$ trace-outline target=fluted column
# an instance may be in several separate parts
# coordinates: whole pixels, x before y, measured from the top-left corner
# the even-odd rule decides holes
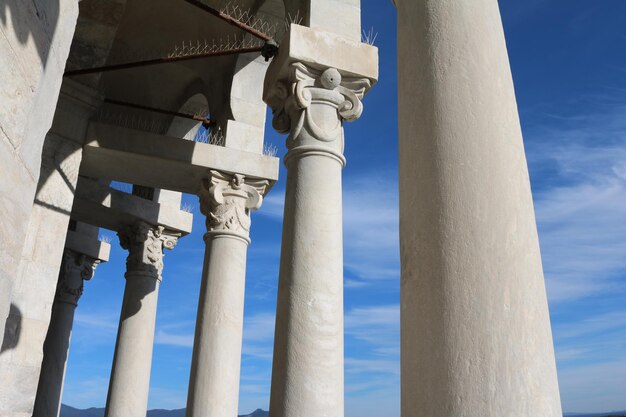
[[[264,180],[248,179],[241,175],[231,175],[211,170],[209,178],[205,182],[200,196],[202,213],[206,216],[207,232],[204,237],[206,248],[195,335],[187,407],[187,417],[237,417],[238,405],[243,324],[245,277],[247,248],[250,242],[249,235],[251,223],[250,212],[259,208],[268,183]]]
[[[162,227],[156,227],[143,222],[138,223],[118,233],[121,246],[129,251],[126,266],[126,283],[107,400],[105,415],[109,417],[146,417],[150,376],[159,286],[162,278],[164,249],[173,249],[177,242],[177,236],[166,233]]]
[[[396,0],[398,11],[399,102],[400,224],[402,275],[401,285],[402,417],[503,417],[558,417],[561,412],[548,310],[528,172],[505,41],[497,0]]]
[[[60,414],[61,398],[75,311],[78,302],[83,292],[83,282],[92,278],[96,268],[101,261],[65,248],[51,316],[50,322],[43,348],[43,358],[34,409],[33,417],[56,417]]]
[[[285,158],[287,177],[277,310],[270,406],[270,417],[296,417],[300,416],[341,417],[344,412],[343,250],[342,235],[342,170],[345,164],[343,122],[356,120],[362,113],[361,99],[374,81],[334,67],[318,65],[326,55],[324,50],[338,45],[337,55],[348,54],[355,60],[370,61],[372,51],[362,54],[359,45],[332,38],[319,43],[321,59],[315,63],[280,57],[271,64],[282,67],[271,68],[266,83],[265,100],[272,107],[274,127],[281,133],[290,133],[287,142],[288,152]],[[292,26],[291,38],[287,42],[293,51],[304,40],[322,36],[313,31]]]

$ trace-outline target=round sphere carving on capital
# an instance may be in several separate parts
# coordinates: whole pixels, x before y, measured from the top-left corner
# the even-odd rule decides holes
[[[281,133],[288,133],[287,146],[290,150],[301,146],[322,146],[336,153],[343,153],[343,121],[353,121],[359,118],[363,109],[361,100],[366,91],[371,87],[371,81],[365,78],[347,77],[334,67],[320,68],[300,62],[293,62],[290,66],[288,75],[275,83],[271,88],[267,100],[273,111],[273,127]]]
[[[333,68],[329,68],[324,71],[320,77],[320,81],[323,87],[331,90],[337,88],[341,83],[342,79],[341,75],[337,69]]]

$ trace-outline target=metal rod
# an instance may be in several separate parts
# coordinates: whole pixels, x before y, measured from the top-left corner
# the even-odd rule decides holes
[[[202,116],[186,113],[177,112],[173,111],[156,108],[112,99],[105,98],[103,102],[117,105],[143,110],[163,114],[184,118],[197,121],[202,122],[203,126],[207,128],[214,127],[217,123]]]
[[[64,76],[72,76],[106,72],[146,66],[148,66],[185,61],[213,57],[223,56],[235,54],[242,54],[262,51],[263,47],[249,47],[247,48],[227,49],[225,50],[179,56],[165,57],[128,63],[110,65],[98,67],[83,69],[68,71],[64,73]]]
[[[219,18],[231,25],[241,29],[266,42],[272,39],[272,37],[230,16],[229,15],[201,2],[203,1],[197,0],[183,0],[188,3],[195,6],[210,14]]]

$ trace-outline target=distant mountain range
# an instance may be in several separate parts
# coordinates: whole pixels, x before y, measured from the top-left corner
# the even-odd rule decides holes
[[[104,417],[104,408],[92,408],[81,410],[62,404],[60,417]],[[626,410],[622,411],[617,411],[601,413],[588,413],[584,414],[576,413],[565,413],[563,417],[626,417]],[[185,409],[169,410],[157,410],[149,410],[146,417],[185,417]],[[253,413],[240,416],[238,417],[269,417],[269,412],[257,408]]]
[[[105,408],[92,408],[81,410],[62,404],[61,409],[60,417],[104,417]],[[146,417],[185,417],[185,409],[167,410],[149,410]],[[269,412],[257,408],[253,413],[240,416],[238,417],[269,417]]]

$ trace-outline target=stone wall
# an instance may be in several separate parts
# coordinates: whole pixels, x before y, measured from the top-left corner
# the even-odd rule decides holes
[[[42,348],[50,320],[51,309],[57,284],[57,279],[75,192],[88,118],[99,103],[99,98],[93,90],[66,79],[64,84],[52,127],[44,142],[38,183],[25,234],[25,238],[17,270],[12,280],[11,306],[3,339],[3,351],[0,357],[0,402],[0,416],[7,415],[16,416],[31,415],[43,356]]]
[[[0,81],[0,238],[2,248],[0,255],[0,334],[4,334],[5,321],[11,308],[10,298],[22,251],[39,176],[42,148],[45,136],[51,125],[78,12],[78,0],[4,0],[0,8]],[[12,347],[3,343],[1,357]],[[17,308],[13,306],[14,315],[21,315]],[[5,415],[0,406],[0,415]],[[5,400],[0,397],[0,405]]]

